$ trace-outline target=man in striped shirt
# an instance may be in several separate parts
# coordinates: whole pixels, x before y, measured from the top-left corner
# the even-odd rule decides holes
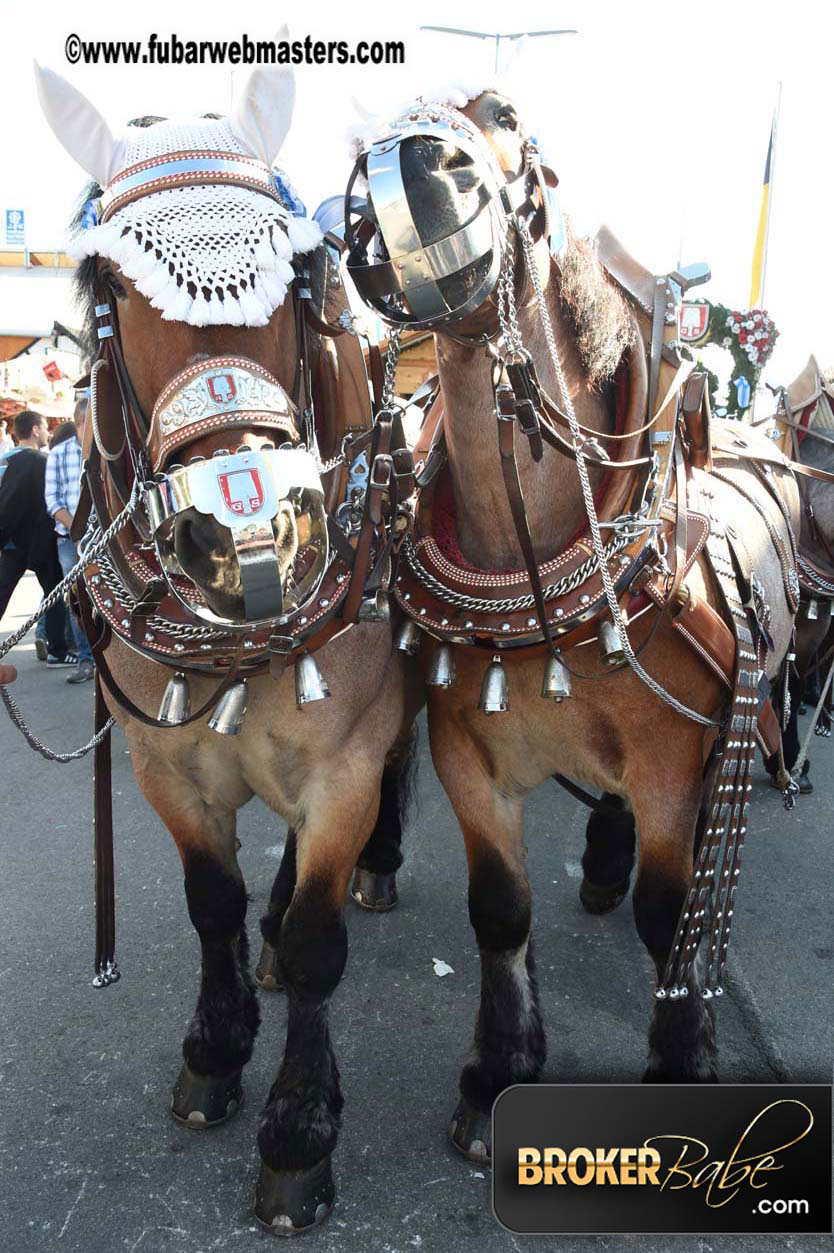
[[[80,400],[76,407],[75,418],[77,435],[66,440],[50,451],[46,465],[45,496],[47,510],[54,520],[57,537],[58,555],[62,571],[65,577],[77,562],[76,546],[68,532],[79,501],[82,452],[81,445],[87,406],[87,400]],[[72,615],[72,623],[77,646],[78,664],[66,681],[72,684],[82,683],[94,677],[94,664],[89,644],[79,622]]]

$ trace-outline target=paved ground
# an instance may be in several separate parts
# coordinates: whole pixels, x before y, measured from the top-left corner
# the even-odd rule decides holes
[[[281,996],[263,997],[264,1024],[245,1079],[248,1102],[230,1125],[202,1135],[180,1130],[167,1115],[169,1088],[179,1066],[180,1041],[197,993],[198,946],[187,916],[174,844],[136,788],[121,736],[114,740],[118,952],[124,975],[118,986],[100,993],[89,988],[93,941],[90,763],[53,766],[35,756],[3,718],[0,735],[3,781],[3,873],[0,877],[0,1042],[2,1247],[13,1253],[50,1249],[92,1253],[190,1253],[272,1247],[252,1223],[251,1200],[257,1169],[254,1134],[257,1111],[278,1066],[286,1014]],[[349,909],[350,963],[333,1005],[333,1033],[346,1097],[345,1128],[338,1152],[339,1203],[328,1225],[306,1240],[305,1248],[380,1253],[437,1253],[461,1249],[493,1253],[530,1248],[663,1250],[828,1249],[828,1239],[650,1238],[515,1238],[497,1226],[490,1209],[489,1178],[450,1152],[444,1135],[477,1006],[478,964],[466,914],[464,860],[457,827],[423,750],[418,808],[408,834],[399,908],[384,918]],[[733,978],[718,1017],[724,1079],[831,1081],[832,883],[834,869],[832,743],[814,739],[811,750],[818,790],[790,816],[760,780],[734,935]],[[576,899],[585,815],[554,786],[541,788],[528,807],[527,824],[540,980],[549,1033],[549,1079],[636,1081],[642,1069],[650,992],[648,961],[636,936],[628,904],[604,920],[584,915]],[[54,747],[74,747],[89,735],[92,686],[67,687],[65,671],[47,672],[26,644],[15,651],[21,676],[13,691],[40,734]],[[283,825],[255,801],[240,814],[241,861],[252,896],[253,921],[264,907],[283,841]],[[2,627],[9,632],[34,598],[28,579],[20,586]],[[445,978],[433,973],[435,956],[454,968]]]

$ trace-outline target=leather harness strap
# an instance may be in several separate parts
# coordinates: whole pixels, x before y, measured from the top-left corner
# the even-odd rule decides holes
[[[518,469],[515,450],[515,424],[522,421],[518,415],[515,396],[511,387],[499,384],[496,388],[496,413],[498,424],[498,437],[502,471],[508,501],[532,591],[541,629],[548,649],[551,653],[555,651],[549,624],[538,564],[535,556]]]
[[[96,986],[104,986],[119,977],[115,962],[115,903],[111,765],[111,734],[107,733],[96,745],[93,760],[94,782],[94,851],[96,935],[94,969]],[[99,673],[95,677],[94,716],[94,731],[97,736],[107,724],[109,713],[104,698]]]

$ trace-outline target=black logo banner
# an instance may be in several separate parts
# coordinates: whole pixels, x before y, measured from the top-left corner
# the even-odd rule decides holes
[[[832,1229],[832,1088],[822,1085],[597,1085],[518,1085],[500,1094],[493,1109],[493,1208],[498,1221],[513,1232],[565,1234],[831,1233]]]

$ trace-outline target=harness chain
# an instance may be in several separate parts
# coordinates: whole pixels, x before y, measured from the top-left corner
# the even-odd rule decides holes
[[[44,599],[38,611],[0,645],[0,660],[22,639],[31,628],[80,578],[86,565],[93,560],[98,560],[114,537],[130,519],[138,508],[140,483],[136,480],[131,496],[127,504],[93,546],[86,549],[76,564]],[[65,763],[81,758],[98,745],[110,731],[116,721],[111,716],[106,723],[87,744],[71,752],[63,753],[52,751],[38,739],[27,725],[19,708],[5,686],[0,685],[0,696],[11,720],[32,748],[47,760]]]
[[[808,581],[813,585],[811,590],[817,593],[828,593],[829,596],[834,596],[834,583],[824,578],[815,570],[814,570],[800,554],[798,557],[798,565]]]
[[[576,463],[594,548],[607,603],[627,661],[634,672],[661,700],[687,718],[705,727],[714,727],[719,725],[716,721],[690,708],[665,690],[640,664],[632,648],[609,568],[604,559],[604,547],[583,449],[583,439],[563,370],[534,254],[533,240],[525,223],[519,222],[517,227],[525,254],[525,259],[534,289],[543,329],[574,442]],[[514,304],[514,293],[509,286],[504,292],[511,308]]]
[[[535,601],[532,593],[514,598],[492,599],[473,597],[448,587],[437,579],[422,565],[410,535],[403,545],[403,554],[415,576],[430,592],[459,609],[474,612],[510,613],[534,607]],[[593,575],[599,565],[595,553],[572,572],[558,581],[543,588],[545,599],[553,599],[568,595]],[[604,550],[605,561],[609,561],[631,543],[629,536],[617,536]]]

